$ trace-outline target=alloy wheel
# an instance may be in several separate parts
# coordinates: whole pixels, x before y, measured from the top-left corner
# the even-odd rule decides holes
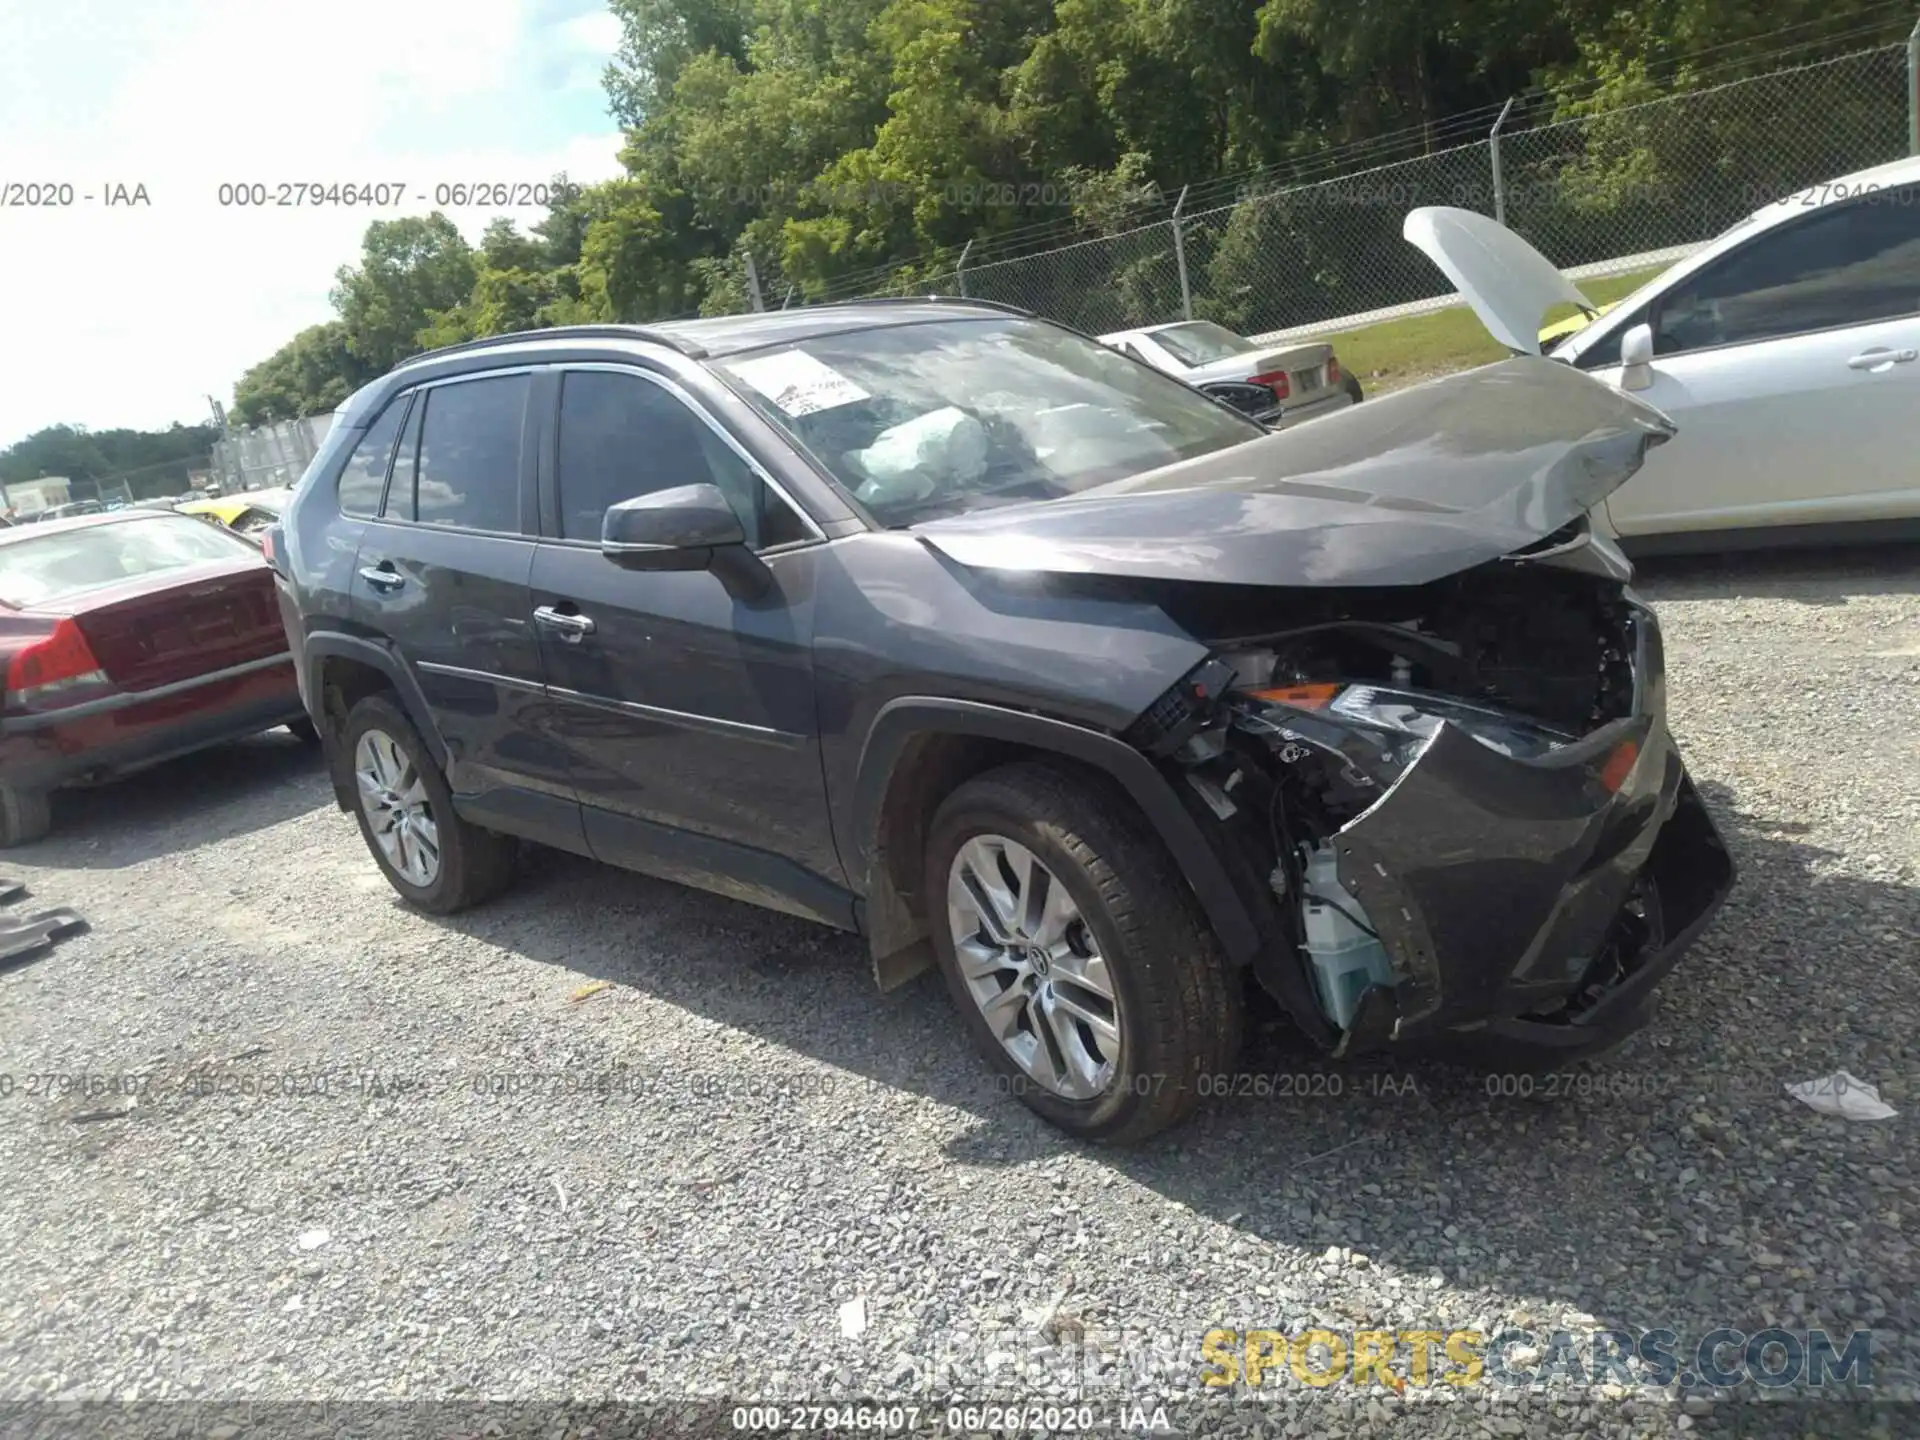
[[[439,874],[441,861],[439,829],[420,772],[395,738],[378,728],[363,731],[355,747],[355,772],[360,802],[375,843],[395,871],[410,884],[423,889],[432,885]]]
[[[1025,1074],[1047,1090],[1070,1100],[1091,1100],[1110,1086],[1121,1061],[1122,1033],[1118,999],[1107,963],[1097,948],[1090,926],[1060,880],[1023,844],[1002,836],[983,833],[964,842],[948,868],[948,913],[956,960],[967,989],[1003,1048]]]

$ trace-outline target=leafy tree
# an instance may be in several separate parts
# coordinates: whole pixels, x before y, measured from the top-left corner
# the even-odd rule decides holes
[[[452,311],[472,294],[476,278],[475,254],[448,217],[436,212],[429,216],[372,222],[365,234],[361,264],[340,269],[332,299],[344,326],[347,349],[373,373],[381,373],[421,348],[417,337],[437,312]]]
[[[204,466],[219,431],[211,425],[184,426],[177,423],[163,431],[139,431],[121,428],[93,432],[83,426],[60,424],[43,428],[0,451],[0,483],[11,483],[51,476],[63,476],[83,483],[77,493],[84,498],[86,482],[126,482],[141,496],[185,488],[189,470]]]
[[[1626,223],[1653,244],[1711,233],[1729,220],[1708,198],[1841,172],[1859,151],[1825,137],[1886,133],[1894,154],[1901,118],[1876,95],[1783,112],[1699,103],[1682,123],[1662,107],[1620,107],[1739,74],[1780,32],[1902,35],[1906,19],[1877,0],[1476,0],[609,0],[623,37],[605,84],[624,133],[620,179],[575,190],[559,176],[548,212],[528,230],[499,219],[471,246],[442,214],[372,224],[357,262],[338,272],[334,320],[304,332],[241,377],[233,414],[245,424],[321,410],[419,348],[515,329],[584,321],[642,321],[746,308],[745,257],[755,257],[769,300],[951,288],[960,251],[975,240],[968,286],[1095,328],[1175,315],[1180,300],[1169,229],[1157,221],[1179,189],[1392,134],[1398,151],[1457,157],[1421,160],[1423,198],[1474,204],[1487,190],[1480,113],[1466,125],[1442,123],[1542,87],[1561,115],[1604,118],[1509,150],[1510,221],[1565,265],[1588,259],[1593,236]],[[1200,312],[1253,332],[1392,302],[1431,277],[1399,238],[1396,206],[1274,184],[1227,214],[1224,187],[1196,191],[1185,255]],[[1075,251],[1012,268],[993,259],[1044,248],[1034,232],[1081,237]],[[1795,136],[1794,164],[1780,160],[1779,134]]]
[[[236,425],[251,426],[330,411],[377,373],[351,351],[343,323],[331,320],[304,330],[274,355],[247,371],[236,386],[235,402],[229,417]]]

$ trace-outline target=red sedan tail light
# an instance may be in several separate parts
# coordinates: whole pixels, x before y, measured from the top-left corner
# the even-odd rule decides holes
[[[55,707],[83,698],[73,692],[108,686],[108,678],[75,619],[62,617],[48,636],[29,643],[13,655],[7,669],[6,688],[12,701],[25,707],[39,709]]]
[[[1329,384],[1339,383],[1341,377],[1341,368],[1337,357],[1330,354],[1326,365],[1326,379]]]
[[[1290,377],[1286,371],[1275,371],[1250,377],[1249,383],[1266,387],[1272,392],[1277,400],[1286,400],[1290,394]]]

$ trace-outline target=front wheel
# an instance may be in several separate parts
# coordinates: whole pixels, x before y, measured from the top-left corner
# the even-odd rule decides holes
[[[935,951],[958,1008],[1006,1088],[1048,1121],[1082,1138],[1124,1143],[1141,1140],[1187,1117],[1207,1088],[1205,1078],[1228,1073],[1239,1056],[1243,991],[1166,850],[1127,801],[1107,784],[1041,763],[1020,763],[962,784],[939,808],[929,838],[924,892]]]
[[[355,813],[368,848],[393,887],[407,901],[430,913],[449,914],[479,903],[504,889],[512,877],[516,846],[512,839],[470,824],[456,813],[448,784],[408,717],[388,697],[377,695],[359,701],[349,714],[342,742],[352,767],[356,800]]]

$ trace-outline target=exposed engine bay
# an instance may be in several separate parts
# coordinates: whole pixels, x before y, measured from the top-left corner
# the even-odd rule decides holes
[[[1614,575],[1506,559],[1416,588],[1228,594],[1222,587],[1188,587],[1161,600],[1180,623],[1212,646],[1212,655],[1140,717],[1129,739],[1178,773],[1266,904],[1275,945],[1297,972],[1261,977],[1317,1009],[1334,1049],[1398,1036],[1407,1022],[1456,1014],[1465,995],[1501,987],[1528,1016],[1565,1025],[1623,980],[1665,941],[1656,892],[1639,873],[1681,783],[1678,762],[1650,710],[1658,706],[1658,628]]]

